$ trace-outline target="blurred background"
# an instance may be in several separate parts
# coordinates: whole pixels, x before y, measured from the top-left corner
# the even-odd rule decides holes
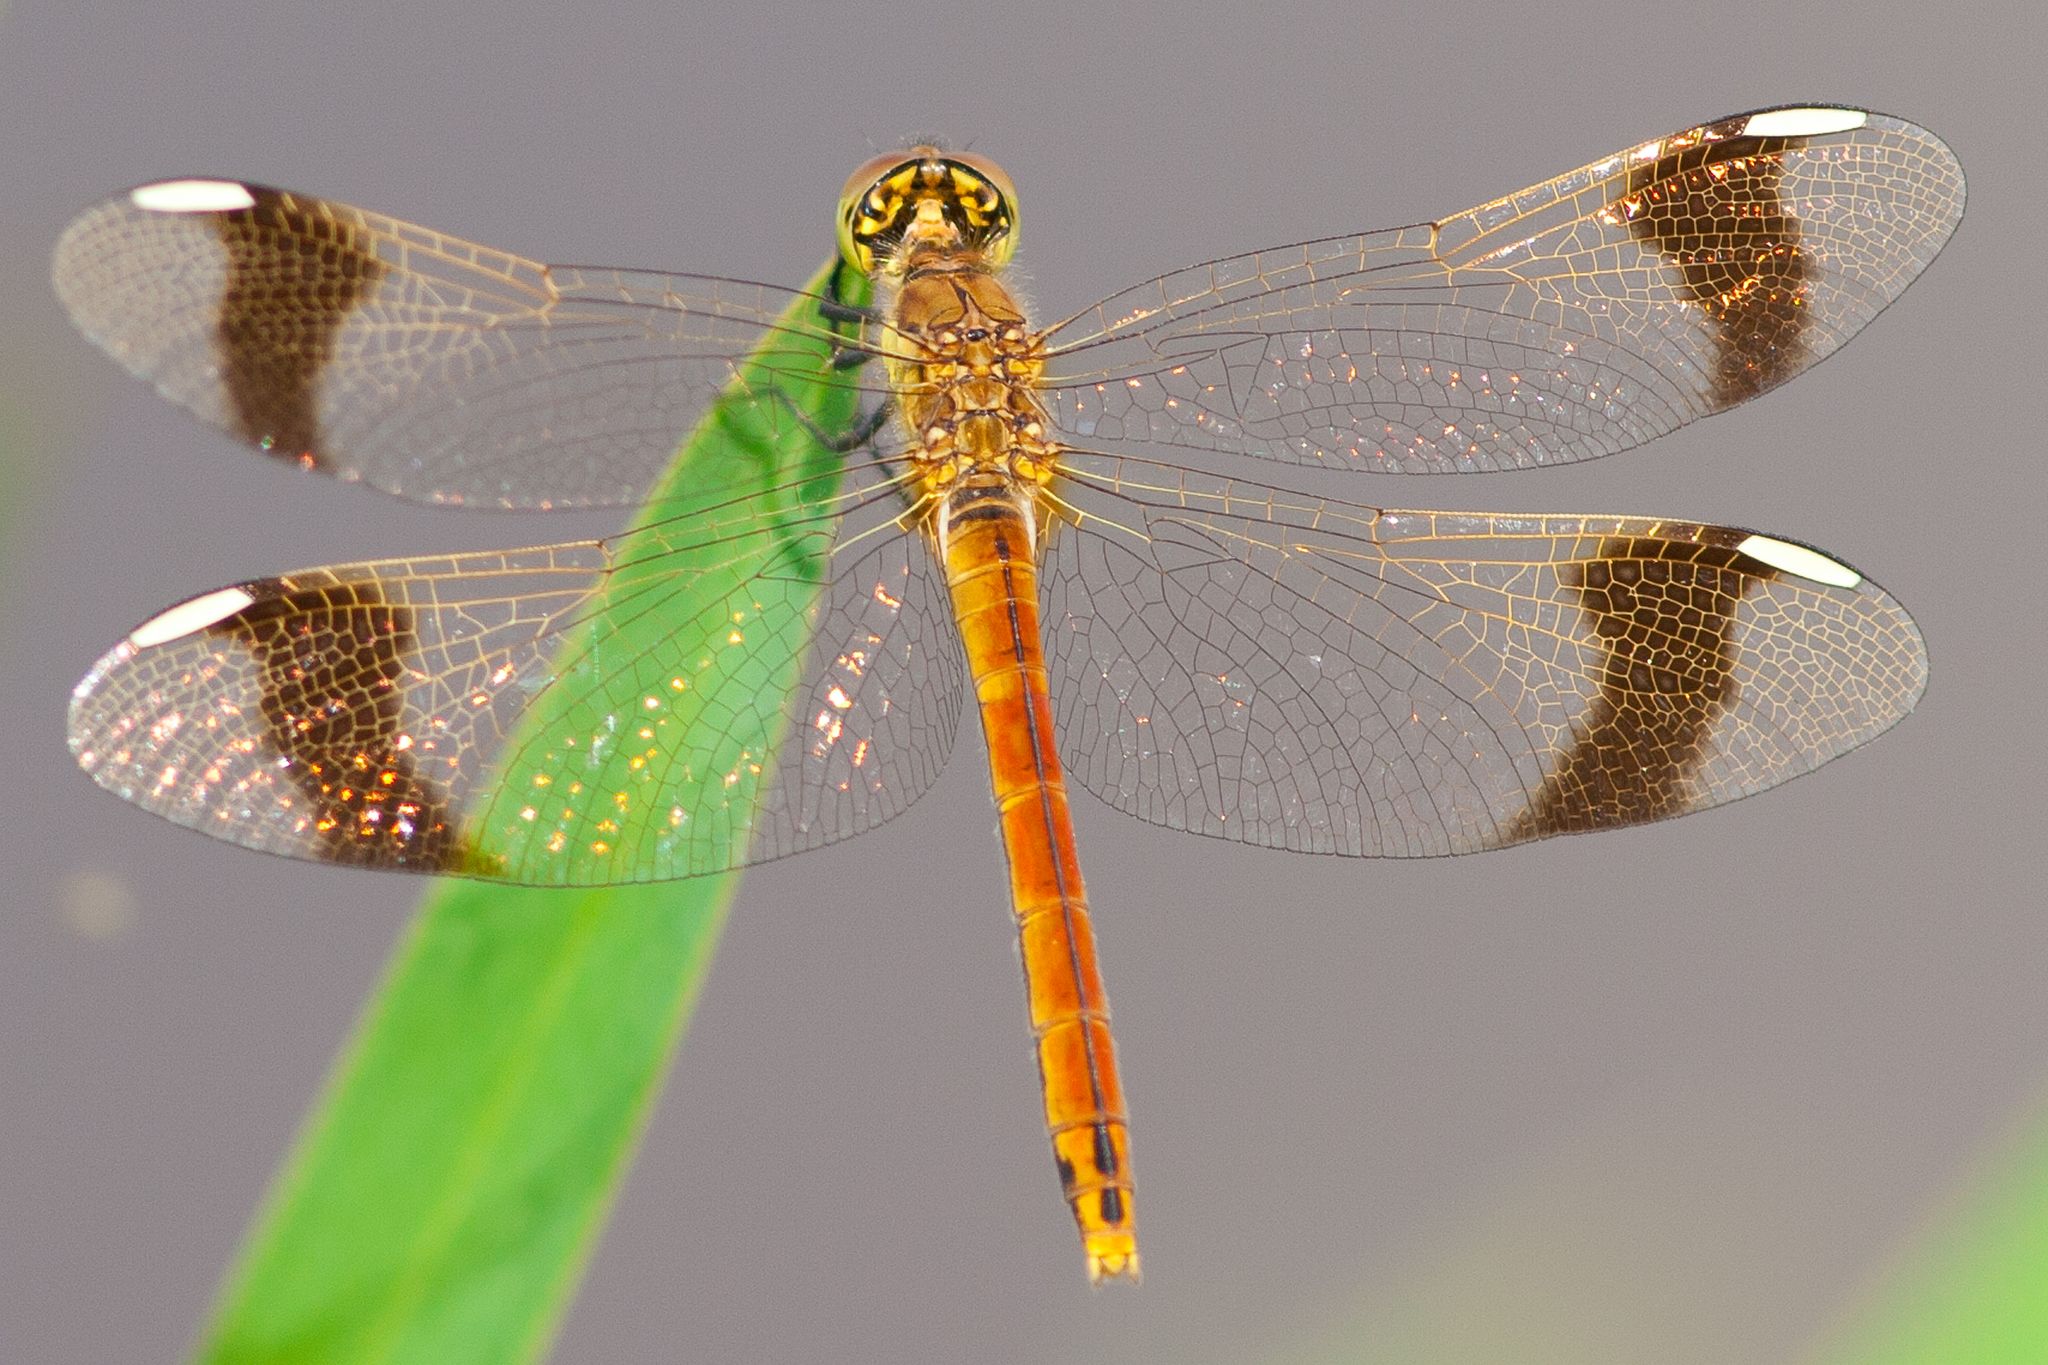
[[[1368,11],[1347,3],[842,7],[832,18],[770,6],[194,1],[173,5],[0,4],[0,791],[6,807],[0,969],[0,1359],[45,1362],[169,1359],[184,1349],[274,1168],[421,889],[410,882],[247,855],[125,808],[72,769],[61,728],[72,682],[135,621],[204,588],[309,563],[600,534],[611,519],[437,513],[257,461],[153,397],[71,332],[46,283],[49,247],[76,210],[131,183],[198,172],[300,187],[538,257],[800,281],[827,255],[840,182],[868,154],[932,132],[1000,159],[1021,190],[1027,294],[1048,319],[1166,267],[1259,245],[1433,218],[1701,120],[1772,103],[1843,100],[1914,119],[1948,140],[1970,175],[1970,215],[1930,273],[1846,352],[1782,392],[1621,457],[1533,475],[1367,481],[1353,496],[1386,504],[1660,514],[1749,525],[1822,546],[1876,577],[1915,611],[1935,663],[1921,711],[1877,743],[1764,798],[1655,828],[1428,864],[1289,857],[1174,836],[1084,801],[1076,811],[1132,1104],[1147,1283],[1090,1295],[1045,1148],[978,737],[915,812],[866,838],[750,874],[693,1028],[555,1357],[562,1362],[712,1360],[1772,1362],[1823,1356],[2039,1123],[2048,1094],[2048,920],[2041,907],[2043,374],[2038,5],[1861,4],[1758,16],[1627,3]]]

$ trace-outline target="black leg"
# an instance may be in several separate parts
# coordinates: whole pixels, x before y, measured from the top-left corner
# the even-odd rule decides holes
[[[853,426],[835,438],[818,433],[819,438],[826,447],[836,453],[844,454],[865,445],[879,432],[889,419],[893,405],[891,400],[885,400]]]
[[[852,426],[837,434],[829,434],[822,430],[799,405],[778,389],[772,387],[767,391],[780,400],[817,442],[827,450],[840,454],[848,453],[868,443],[885,425],[893,410],[893,400],[885,399],[870,413],[864,415]]]
[[[833,324],[880,322],[880,314],[876,310],[852,306],[843,301],[844,276],[853,269],[843,259],[836,264],[828,282],[826,297],[819,300],[818,308],[821,318]]]
[[[822,318],[834,324],[878,322],[881,315],[873,309],[853,307],[830,297],[819,299],[818,310]]]
[[[854,307],[841,301],[845,277],[852,268],[842,259],[835,266],[828,280],[826,294],[818,303],[818,313],[842,339],[834,347],[828,363],[836,371],[856,369],[866,364],[871,353],[860,344],[861,329],[880,322],[880,314],[872,309]],[[848,324],[857,324],[854,335],[848,336],[838,330]]]

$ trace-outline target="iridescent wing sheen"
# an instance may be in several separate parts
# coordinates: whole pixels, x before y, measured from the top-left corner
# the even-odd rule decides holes
[[[1057,726],[1070,778],[1118,809],[1166,827],[1272,847],[1352,855],[1429,856],[1497,847],[1549,835],[1631,825],[1709,807],[1768,788],[1873,738],[1910,711],[1926,683],[1926,656],[1916,627],[1895,599],[1836,561],[1791,543],[1733,528],[1631,518],[1390,511],[1320,499],[1131,458],[1078,455],[1061,492],[1074,520],[1054,527],[1041,580]]]
[[[52,266],[55,289],[83,333],[167,398],[271,456],[420,501],[526,508],[634,504],[715,396],[759,347],[774,365],[775,339],[830,339],[852,352],[854,328],[820,318],[814,328],[793,334],[777,318],[801,292],[714,277],[540,264],[344,204],[239,182],[186,180],[140,187],[87,210],[62,234]],[[815,348],[792,345],[787,364],[815,383],[820,374]],[[852,368],[825,376],[848,386],[863,382]]]
[[[259,850],[325,862],[470,875],[536,885],[587,885],[688,877],[849,838],[898,814],[927,788],[948,755],[962,704],[962,655],[944,590],[921,539],[899,533],[900,494],[879,477],[863,490],[807,511],[744,505],[599,541],[334,566],[236,585],[177,606],[140,627],[98,662],[74,692],[69,733],[78,762],[104,787],[180,824]],[[823,588],[792,567],[815,559],[830,566]],[[795,658],[794,676],[774,676],[762,658]]]
[[[1621,451],[1775,387],[1835,351],[1898,295],[1941,249],[1964,209],[1964,178],[1949,148],[1926,130],[1887,116],[1840,108],[1784,108],[1734,116],[1631,148],[1440,222],[1279,247],[1195,265],[1120,293],[1050,330],[1046,396],[1058,426],[1087,446],[1122,440],[1230,451],[1296,464],[1397,472],[1497,471],[1573,461]]]
[[[1735,529],[1641,520],[1377,511],[1140,459],[1075,449],[1062,457],[1071,523],[1049,530],[1044,592],[1063,740],[1076,781],[1143,819],[1247,842],[1356,854],[1442,854],[1676,815],[1770,786],[1880,733],[1913,706],[1926,664],[1912,621],[1886,594],[1823,555]],[[843,497],[809,508],[695,489],[708,514],[586,543],[316,569],[205,594],[138,627],[76,689],[71,742],[97,781],[172,819],[260,849],[329,861],[580,885],[692,875],[826,843],[889,819],[925,788],[944,760],[961,709],[962,661],[944,590],[884,466],[857,459]],[[1839,347],[1932,260],[1961,214],[1963,180],[1945,146],[1913,125],[1856,110],[1799,108],[1744,114],[1637,147],[1441,223],[1268,250],[1180,271],[1115,296],[1047,333],[1046,402],[1076,445],[1115,438],[1370,470],[1496,470],[1617,451],[1777,385]],[[172,399],[273,456],[419,500],[515,507],[633,502],[751,354],[792,381],[875,385],[834,360],[890,344],[808,295],[725,279],[541,265],[331,202],[222,180],[149,185],[83,214],[59,243],[54,282],[86,334]],[[792,297],[818,305],[813,325],[778,320]]]

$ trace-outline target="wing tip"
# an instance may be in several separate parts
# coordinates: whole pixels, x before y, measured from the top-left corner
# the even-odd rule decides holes
[[[1736,547],[1737,552],[1763,563],[1778,571],[1822,585],[1851,589],[1858,587],[1864,580],[1860,573],[1842,562],[1810,547],[1753,532]]]
[[[153,182],[130,189],[126,198],[133,207],[146,212],[174,215],[214,214],[243,211],[256,206],[259,188],[239,181],[193,177],[186,177]]]
[[[176,604],[139,625],[127,637],[128,646],[138,650],[169,643],[210,628],[252,605],[257,599],[243,587],[235,586],[212,591]]]
[[[1869,111],[1848,106],[1822,105],[1787,105],[1756,111],[1747,116],[1741,135],[1749,137],[1814,137],[1852,131],[1865,127],[1871,116]]]

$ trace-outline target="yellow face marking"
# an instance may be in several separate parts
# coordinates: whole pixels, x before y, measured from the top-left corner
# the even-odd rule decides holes
[[[853,173],[841,194],[838,241],[843,259],[864,273],[901,268],[902,249],[908,240],[923,240],[981,255],[993,269],[1006,265],[1014,250],[1016,217],[1015,192],[1006,174],[991,160],[966,153],[947,153],[926,145],[874,158]]]

